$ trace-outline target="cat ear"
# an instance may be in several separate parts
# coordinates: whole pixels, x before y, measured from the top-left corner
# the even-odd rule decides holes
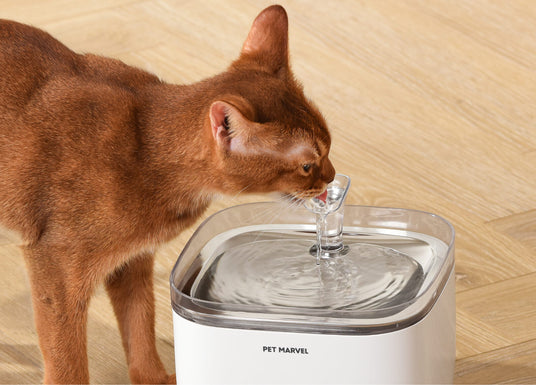
[[[237,108],[226,102],[222,101],[216,101],[211,105],[209,114],[212,132],[214,138],[218,146],[227,151],[246,154],[247,149],[245,144],[247,140],[247,126],[253,124],[246,119]]]
[[[250,30],[247,38],[243,45],[241,53],[241,57],[252,57],[260,64],[271,72],[276,73],[288,66],[288,19],[287,14],[284,8],[278,5],[273,5],[262,11],[255,19]]]

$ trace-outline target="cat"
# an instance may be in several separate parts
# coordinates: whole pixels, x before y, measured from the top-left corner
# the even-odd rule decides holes
[[[175,377],[166,373],[155,347],[153,275],[154,249],[175,237],[204,213],[214,195],[276,192],[290,199],[301,200],[321,194],[334,176],[335,170],[328,157],[331,141],[326,123],[320,112],[304,95],[289,66],[287,13],[281,6],[274,5],[261,12],[254,21],[238,57],[223,73],[191,85],[171,85],[148,73],[115,60],[90,54],[76,54],[44,31],[12,21],[0,20],[0,225],[20,237],[30,280],[36,328],[43,358],[45,383],[89,383],[86,326],[88,305],[95,286],[104,282],[118,322],[132,383],[174,383]]]

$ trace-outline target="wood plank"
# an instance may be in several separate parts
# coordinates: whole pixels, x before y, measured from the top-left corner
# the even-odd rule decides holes
[[[38,2],[27,0],[2,0],[1,5],[1,13],[0,17],[34,25],[43,25],[60,20],[68,20],[87,13],[100,13],[108,9],[122,5],[132,4],[139,0],[114,0],[113,2],[106,0],[82,1],[60,0],[49,0]]]
[[[468,218],[458,218],[454,215],[453,222],[456,232],[456,253],[457,291],[462,291],[502,281],[522,275],[531,273],[536,271],[536,261],[533,251],[516,240],[507,235],[495,230],[492,226],[472,221]]]
[[[474,41],[442,24],[439,20],[424,14],[409,2],[371,2],[357,15],[350,14],[336,26],[348,21],[351,35],[333,26],[326,32],[341,40],[334,50],[340,47],[340,55],[352,59],[354,67],[361,65],[382,76],[364,83],[358,71],[345,72],[345,79],[354,79],[356,86],[366,88],[365,99],[356,101],[370,114],[380,110],[385,116],[374,119],[375,127],[365,127],[355,131],[355,143],[369,139],[376,152],[387,158],[383,163],[390,165],[400,162],[408,167],[396,171],[407,172],[402,178],[411,185],[417,180],[408,174],[419,175],[420,188],[435,187],[435,194],[447,194],[449,201],[474,202],[468,209],[478,216],[497,217],[492,213],[521,211],[520,206],[529,209],[534,201],[527,199],[536,184],[528,165],[519,167],[525,175],[508,175],[509,187],[504,185],[504,178],[510,170],[516,170],[518,163],[514,156],[534,139],[531,120],[527,115],[514,117],[508,110],[496,107],[503,104],[508,106],[527,105],[532,98],[524,93],[514,93],[502,82],[510,77],[505,72],[522,77],[518,79],[520,88],[533,78],[533,72],[519,67],[484,47],[475,46]],[[459,144],[454,156],[451,149],[443,148],[442,141],[454,135]],[[510,140],[515,137],[511,127],[512,119],[525,128],[515,143]],[[346,126],[363,120],[345,111],[339,115],[349,118]],[[498,144],[501,150],[490,153],[488,143]],[[369,135],[364,138],[359,134],[375,130],[379,136]],[[383,151],[377,140],[382,139],[381,144],[390,151]],[[425,138],[435,137],[430,144]],[[424,169],[437,171],[428,174]],[[409,92],[403,93],[396,85]],[[387,91],[385,84],[393,85]],[[477,14],[483,10],[473,9]]]
[[[523,244],[530,248],[531,250],[536,251],[536,208],[535,210],[531,210],[521,213],[497,219],[490,222],[493,228],[502,233],[506,234],[514,239],[518,240]]]
[[[0,383],[38,383],[42,381],[42,362],[33,320],[33,316],[29,284],[21,251],[18,247],[10,244],[0,245],[0,286],[3,290],[0,290],[0,327]]]
[[[456,346],[456,355],[457,359],[473,356],[481,353],[511,345],[514,343],[507,334],[495,328],[471,314],[465,311],[459,306],[457,306],[456,313],[456,333],[457,337]]]
[[[532,384],[536,383],[536,340],[531,340],[526,342],[509,346],[486,353],[463,359],[457,361],[455,373],[454,383],[461,384],[495,384],[499,383],[504,384]]]
[[[516,344],[536,339],[536,294],[536,272],[490,285],[457,293],[456,304],[458,313],[461,317],[458,321],[458,339],[459,353],[458,358],[462,358],[466,355],[481,353],[508,346],[509,342]],[[490,336],[487,332],[496,334]]]
[[[33,384],[42,382],[42,365],[40,352],[38,347],[35,343],[25,344],[21,343],[10,336],[0,332],[0,362],[0,383],[7,384]]]

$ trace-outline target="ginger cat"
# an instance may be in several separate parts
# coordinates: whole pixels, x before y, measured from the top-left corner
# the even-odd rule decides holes
[[[156,350],[154,326],[153,253],[158,245],[171,239],[196,220],[207,207],[214,195],[244,192],[279,192],[292,199],[302,199],[318,195],[334,177],[334,169],[328,158],[330,136],[321,114],[306,98],[292,74],[288,60],[288,24],[286,12],[279,6],[270,6],[255,19],[239,56],[224,73],[192,85],[173,85],[162,82],[155,76],[114,59],[75,53],[41,30],[11,21],[0,20],[0,225],[17,234],[21,240],[30,279],[36,326],[44,362],[44,382],[49,383],[89,383],[86,328],[88,306],[94,286],[104,282],[116,314],[128,363],[130,380],[135,383],[172,383],[176,377],[167,375]]]

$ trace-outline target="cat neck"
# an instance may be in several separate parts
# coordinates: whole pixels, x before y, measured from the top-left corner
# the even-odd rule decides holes
[[[216,192],[214,185],[219,183],[218,165],[214,163],[214,149],[211,131],[207,130],[206,121],[212,97],[207,95],[206,84],[202,83],[190,85],[174,85],[161,83],[148,87],[142,92],[138,105],[137,133],[138,165],[145,188],[152,201],[173,212],[177,212],[181,215],[190,211],[194,214],[205,209]]]

